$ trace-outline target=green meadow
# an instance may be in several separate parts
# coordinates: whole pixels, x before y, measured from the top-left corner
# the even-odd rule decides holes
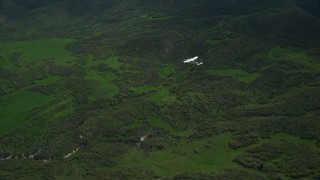
[[[139,94],[144,93],[148,93],[148,98],[153,101],[159,104],[171,103],[176,101],[176,96],[172,93],[170,93],[168,87],[163,86],[155,87],[157,86],[143,85],[145,86],[133,87],[132,89],[135,93]]]
[[[167,77],[175,72],[175,69],[173,65],[166,65],[165,67],[161,68],[159,72],[163,77]]]
[[[4,43],[0,43],[0,50],[1,48],[0,54],[3,58],[2,67],[7,69],[11,71],[22,71],[26,70],[30,68],[34,68],[41,65],[43,60],[52,60],[55,64],[63,66],[69,66],[73,64],[75,59],[70,52],[67,50],[65,46],[75,41],[72,39],[40,39],[42,40],[21,41],[17,41]]]
[[[311,56],[303,49],[295,47],[287,47],[287,48],[276,46],[278,47],[274,47],[268,52],[267,57],[269,60],[273,62],[290,61],[299,65],[301,65],[305,68],[307,68],[315,71],[320,69],[320,63],[317,59],[312,56]]]
[[[234,163],[234,159],[239,155],[245,153],[247,149],[260,146],[265,144],[279,141],[302,144],[312,146],[316,151],[316,142],[311,140],[306,140],[283,133],[276,134],[270,137],[270,139],[262,139],[255,145],[239,149],[229,149],[228,143],[232,138],[230,133],[224,133],[214,137],[192,142],[185,140],[177,144],[162,151],[158,151],[145,154],[139,147],[133,148],[123,155],[120,161],[120,167],[143,167],[155,172],[158,176],[171,176],[184,173],[217,173],[225,171],[225,169],[244,170],[252,172],[254,174],[265,176],[262,172],[255,172],[249,169],[243,167],[238,164]],[[151,120],[152,124],[165,129],[170,129],[170,127],[153,119]]]
[[[170,176],[178,174],[187,172],[192,173],[196,173],[223,172],[226,168],[237,169],[243,169],[242,167],[232,162],[233,158],[243,150],[230,150],[228,146],[228,142],[232,136],[229,134],[222,134],[212,138],[207,138],[203,140],[199,141],[188,142],[187,140],[182,142],[175,146],[167,149],[163,151],[152,152],[146,156],[139,148],[135,148],[127,152],[123,157],[120,162],[123,166],[142,167],[155,171],[158,175],[163,176]]]
[[[94,96],[99,97],[111,97],[115,96],[118,92],[118,87],[112,82],[115,80],[116,76],[112,73],[102,73],[95,71],[88,71],[86,78],[87,79],[96,82],[96,84],[93,88],[94,90],[93,92]]]
[[[171,127],[169,123],[162,121],[164,120],[160,120],[154,117],[150,117],[149,116],[148,121],[152,126],[163,129],[169,132],[174,135],[180,136],[187,137],[191,135],[195,132],[195,129],[190,128],[186,130],[182,131],[176,130]]]
[[[156,91],[157,89],[158,88],[153,86],[147,85],[143,85],[145,86],[133,87],[132,90],[136,93],[140,94],[142,93],[146,93],[152,91]]]
[[[4,135],[9,132],[22,125],[26,120],[26,116],[29,112],[35,108],[44,104],[50,101],[51,99],[52,98],[41,94],[29,92],[27,91],[21,91],[15,93],[7,98],[3,101],[1,102],[0,107],[0,136]]]

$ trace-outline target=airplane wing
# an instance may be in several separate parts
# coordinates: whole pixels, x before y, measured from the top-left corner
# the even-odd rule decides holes
[[[182,62],[186,63],[189,63],[194,61],[198,59],[198,56],[191,58],[184,61]]]

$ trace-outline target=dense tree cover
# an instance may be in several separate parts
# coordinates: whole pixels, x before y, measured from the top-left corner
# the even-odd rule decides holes
[[[147,1],[141,0],[96,0],[92,1],[50,0],[1,0],[0,8],[0,179],[172,179],[287,179],[296,178],[317,179],[320,175],[319,145],[320,141],[320,21],[319,17],[320,5],[319,0],[263,0],[162,0]],[[182,60],[199,55],[203,65],[183,64]]]

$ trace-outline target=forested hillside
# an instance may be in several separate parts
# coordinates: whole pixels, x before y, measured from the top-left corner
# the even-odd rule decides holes
[[[320,0],[99,0],[0,0],[0,179],[198,179],[320,179]],[[187,59],[195,57],[204,64],[182,63]]]

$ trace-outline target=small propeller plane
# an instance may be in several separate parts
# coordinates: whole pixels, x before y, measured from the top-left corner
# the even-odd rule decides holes
[[[185,63],[195,64],[198,65],[198,66],[203,64],[203,62],[199,62],[195,61],[200,57],[196,56],[195,57],[182,61]]]

